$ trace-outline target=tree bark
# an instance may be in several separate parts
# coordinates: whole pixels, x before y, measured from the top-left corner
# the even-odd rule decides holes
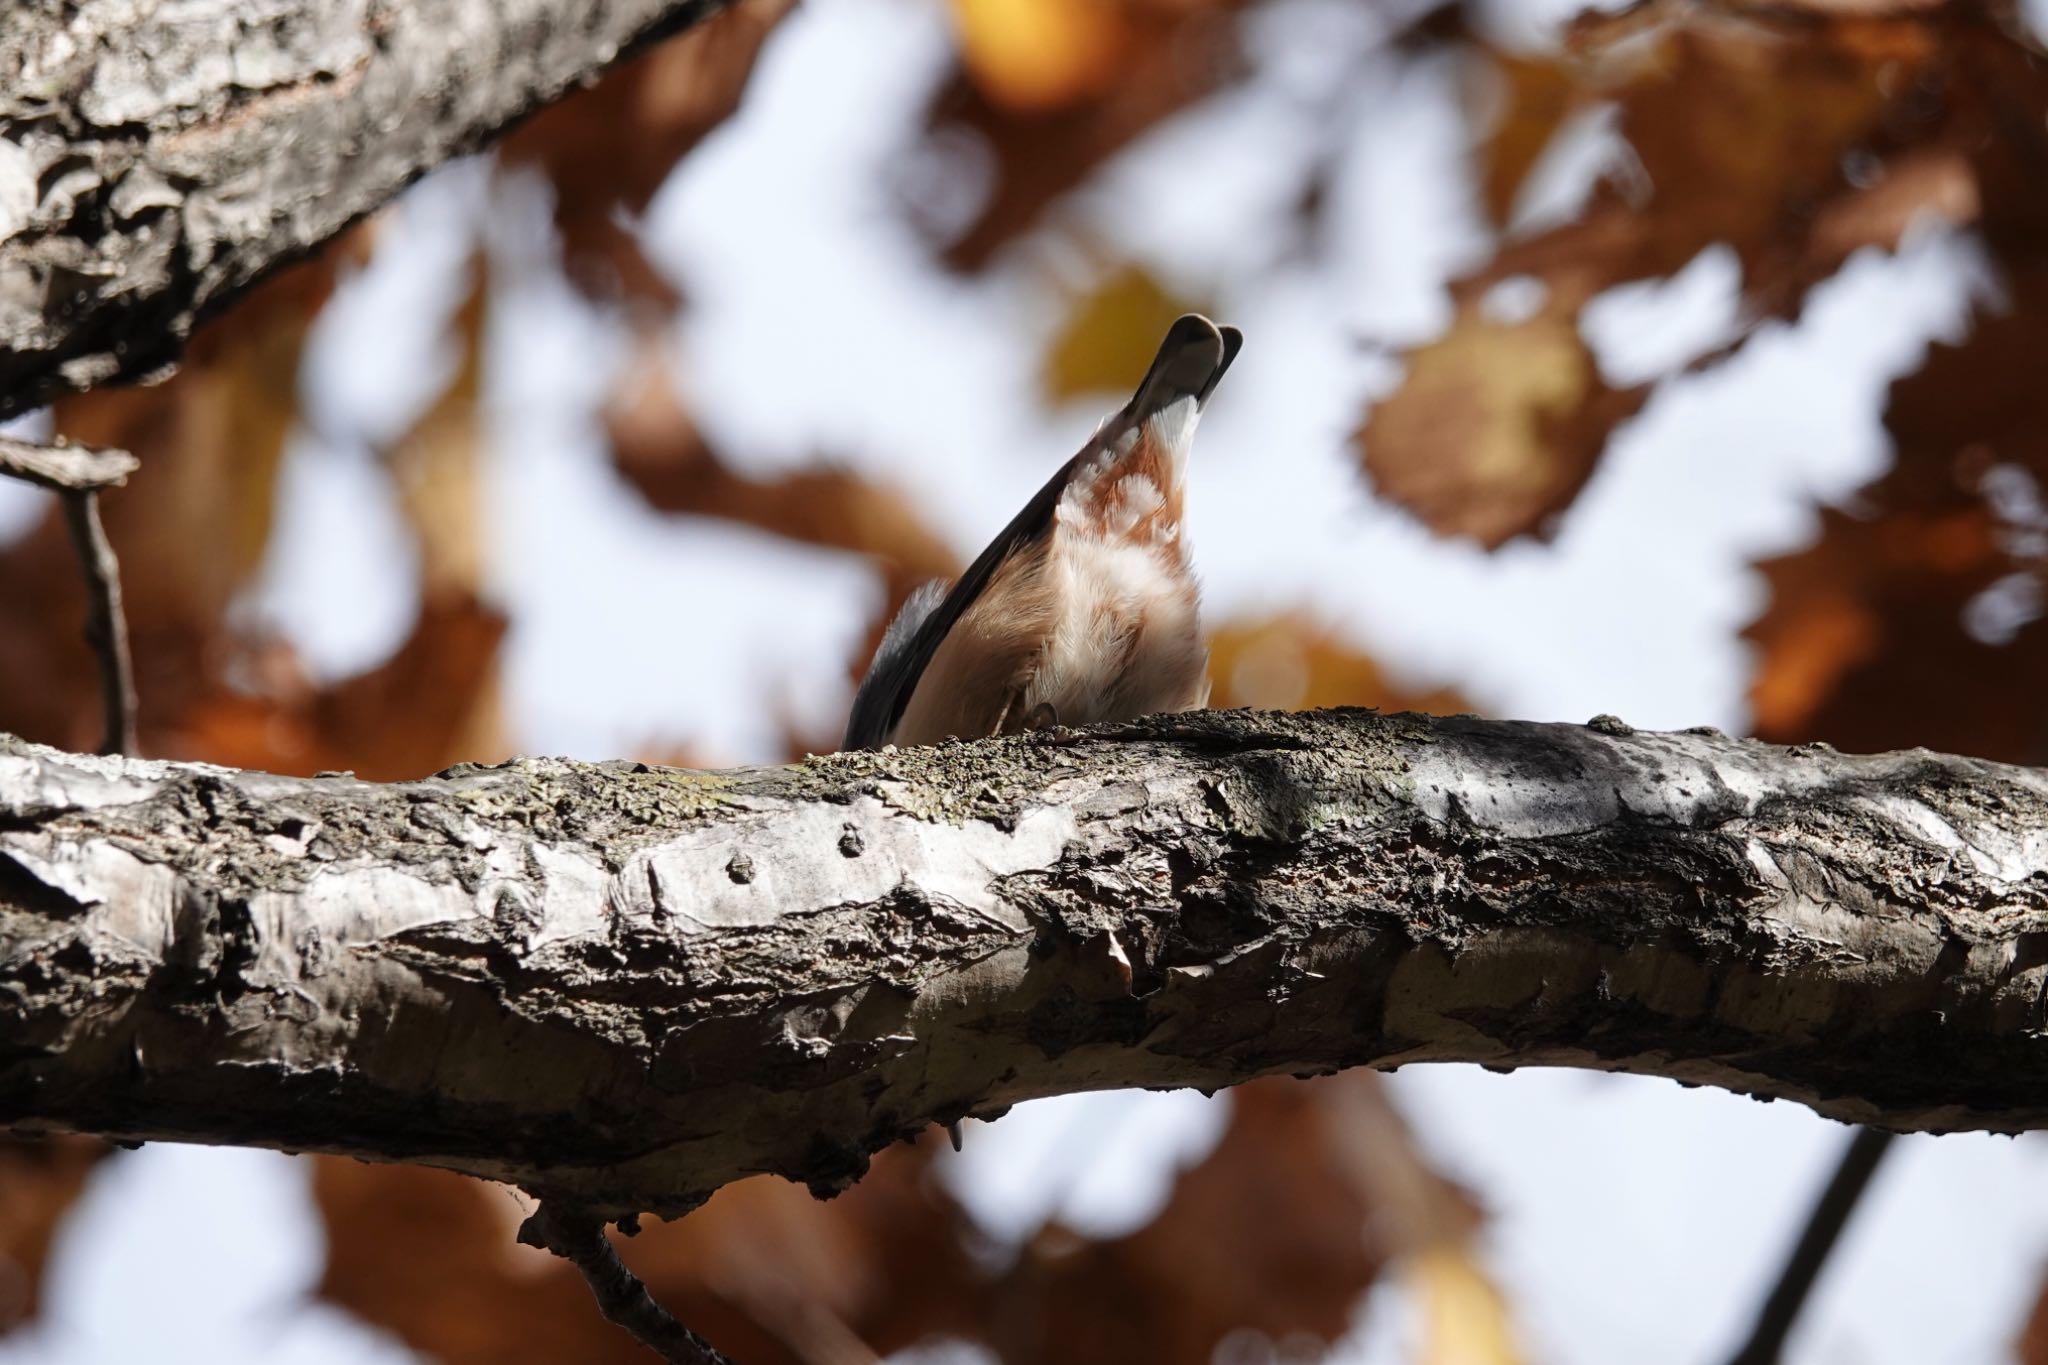
[[[720,7],[720,0],[184,0],[174,5],[118,0],[11,0],[0,8],[0,419],[108,380],[144,378],[174,362],[193,326],[264,275],[336,235],[438,164],[477,149],[515,122],[650,41],[679,31]]]
[[[1624,1070],[1802,1102],[1828,1115],[1910,1131],[2048,1127],[2048,774],[1918,751],[1866,758],[1685,733],[1335,711],[1294,716],[1239,711],[716,773],[528,759],[393,785],[80,756],[0,739],[0,1122],[20,1128],[312,1149],[439,1165],[512,1182],[607,1215],[683,1212],[727,1180],[773,1170],[829,1192],[859,1177],[870,1152],[927,1124],[1054,1093],[1120,1086],[1226,1086],[1261,1074],[1446,1061]]]

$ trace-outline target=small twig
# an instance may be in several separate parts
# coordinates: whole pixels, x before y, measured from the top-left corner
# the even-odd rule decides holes
[[[1747,1343],[1731,1358],[1730,1365],[1777,1365],[1786,1340],[1832,1250],[1895,1135],[1875,1128],[1861,1128],[1852,1136],[1828,1184],[1816,1204],[1772,1292],[1763,1306]]]
[[[98,512],[98,492],[80,491],[62,494],[73,541],[87,580],[92,603],[85,635],[99,657],[104,725],[101,753],[134,754],[137,748],[137,694],[116,558],[108,540]]]
[[[611,1244],[601,1221],[578,1210],[563,1211],[545,1199],[521,1227],[517,1239],[525,1244],[544,1248],[576,1265],[590,1287],[604,1316],[624,1329],[673,1365],[733,1365],[730,1359],[678,1321],[652,1298],[641,1281],[626,1267]]]
[[[0,473],[37,484],[60,493],[87,492],[122,484],[139,466],[139,460],[128,451],[75,444],[59,438],[51,444],[43,445],[0,436]]]
[[[91,601],[85,636],[99,658],[104,722],[101,753],[134,754],[137,747],[136,728],[137,698],[117,560],[99,517],[98,490],[123,483],[140,463],[130,452],[66,443],[41,445],[0,437],[0,472],[53,490],[61,496],[73,543],[85,576]]]

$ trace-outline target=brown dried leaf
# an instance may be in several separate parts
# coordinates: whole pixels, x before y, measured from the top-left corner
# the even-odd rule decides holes
[[[267,280],[196,335],[179,372],[156,386],[99,390],[63,399],[55,407],[56,430],[77,440],[131,450],[142,462],[126,486],[102,497],[103,516],[120,561],[134,650],[144,750],[159,749],[163,725],[210,687],[229,604],[248,584],[267,548],[279,462],[296,413],[297,375],[307,329],[343,265],[366,255],[374,227],[368,223],[316,256]],[[81,635],[87,605],[70,541],[55,507],[43,523],[0,556],[0,728],[69,748],[90,748],[99,720],[97,666]]]
[[[879,1153],[867,1177],[829,1204],[772,1177],[736,1183],[678,1223],[649,1224],[620,1250],[658,1299],[724,1349],[749,1362],[863,1361],[941,1336],[981,1341],[1010,1363],[1207,1359],[1222,1338],[1247,1326],[1277,1340],[1339,1337],[1352,1323],[1358,1298],[1391,1257],[1413,1265],[1422,1289],[1478,1312],[1457,1326],[1466,1340],[1505,1341],[1505,1323],[1469,1250],[1478,1215],[1467,1196],[1428,1169],[1373,1074],[1357,1072],[1308,1084],[1272,1080],[1237,1089],[1230,1127],[1215,1152],[1180,1177],[1169,1204],[1151,1224],[1126,1237],[1098,1241],[1050,1228],[1008,1265],[990,1262],[983,1237],[935,1176],[943,1141],[931,1137]],[[574,1272],[512,1241],[527,1206],[509,1191],[437,1171],[321,1160],[314,1183],[331,1248],[321,1295],[451,1365],[479,1362],[636,1359],[622,1335],[597,1315]]]
[[[736,1359],[764,1364],[870,1360],[957,1321],[975,1296],[967,1224],[930,1172],[930,1148],[896,1147],[878,1157],[868,1177],[832,1203],[820,1203],[798,1185],[765,1176],[727,1186],[689,1217],[669,1224],[648,1220],[637,1237],[618,1241],[621,1253],[661,1303]],[[425,1168],[373,1166],[323,1159],[316,1168],[315,1194],[327,1227],[330,1257],[318,1293],[448,1365],[575,1361],[637,1363],[645,1352],[598,1314],[579,1275],[549,1255],[514,1244],[514,1233],[530,1205],[508,1189]]]
[[[1092,1243],[1056,1227],[1040,1235],[994,1288],[993,1311],[975,1333],[1011,1365],[1045,1362],[1207,1361],[1225,1338],[1248,1328],[1274,1341],[1333,1341],[1351,1329],[1359,1298],[1393,1258],[1459,1253],[1476,1226],[1478,1214],[1465,1194],[1429,1170],[1386,1101],[1377,1075],[1362,1070],[1307,1083],[1275,1078],[1234,1088],[1232,1120],[1216,1150],[1181,1176],[1165,1209],[1153,1222],[1126,1237]]]
[[[1074,28],[1071,45],[1040,65],[1041,54],[997,48],[995,35],[1022,42],[1037,22],[1009,9],[1032,0],[991,0],[986,9],[1012,13],[1011,26],[983,25],[963,36],[963,66],[941,85],[926,114],[927,152],[966,142],[987,152],[991,184],[985,200],[959,230],[934,228],[946,264],[961,271],[980,271],[1003,245],[1037,225],[1048,206],[1110,157],[1160,122],[1236,79],[1244,66],[1234,11],[1241,0],[1110,0],[1072,6],[1106,11],[1091,19],[1074,19],[1064,3],[1059,12],[1097,36],[1083,39]],[[933,215],[914,201],[909,210],[930,225]],[[1109,57],[1092,56],[1099,42],[1115,49]]]
[[[620,219],[640,215],[678,161],[737,109],[767,36],[794,6],[794,0],[738,0],[680,35],[607,72],[596,84],[547,108],[500,143],[499,158],[506,165],[534,165],[553,183],[567,274],[585,292],[600,299],[620,295],[669,308],[676,301],[673,286],[643,257],[634,234]]]
[[[1380,408],[1412,406],[1398,451],[1368,438],[1363,450],[1377,486],[1443,533],[1470,535],[1490,546],[1540,529],[1583,485],[1617,421],[1637,408],[1641,398],[1570,380],[1576,347],[1560,333],[1589,299],[1617,283],[1672,274],[1716,242],[1732,246],[1744,268],[1743,314],[1751,319],[1795,311],[1807,290],[1862,246],[1894,247],[1916,217],[2012,224],[2011,241],[2037,241],[2048,220],[2048,152],[2041,146],[2045,77],[1982,11],[1962,6],[1923,11],[1914,5],[1686,6],[1658,3],[1576,24],[1566,51],[1553,59],[1494,57],[1511,111],[1486,155],[1487,196],[1498,212],[1548,134],[1556,108],[1612,99],[1634,159],[1604,183],[1579,221],[1503,245],[1489,263],[1451,286],[1459,307],[1451,335],[1420,350],[1408,386],[1434,390],[1434,399],[1398,393]],[[1544,316],[1516,327],[1484,322],[1482,300],[1507,280],[1542,292]],[[1438,450],[1477,439],[1493,448],[1438,464]],[[1487,394],[1477,416],[1454,412],[1450,394]],[[1474,379],[1474,366],[1513,370],[1514,380]],[[1530,434],[1530,408],[1548,408],[1545,434]],[[1465,423],[1463,434],[1445,434],[1445,417]],[[1383,420],[1378,410],[1368,419],[1367,438]]]
[[[1591,103],[1596,96],[1557,59],[1502,52],[1492,61],[1490,74],[1499,110],[1492,130],[1480,149],[1480,194],[1490,219],[1496,226],[1505,225],[1524,182],[1569,117]]]
[[[1569,316],[1547,310],[1519,323],[1493,320],[1482,306],[1467,306],[1443,337],[1410,353],[1408,374],[1400,389],[1373,406],[1355,439],[1377,492],[1406,506],[1439,534],[1469,536],[1491,549],[1520,534],[1548,535],[1555,519],[1585,485],[1614,427],[1640,409],[1648,389],[1613,390],[1601,379],[1596,362]]]
[[[1290,613],[1255,622],[1227,622],[1214,629],[1210,637],[1211,705],[1219,709],[1242,707],[1291,710],[1344,706],[1371,707],[1386,711],[1418,711],[1446,716],[1474,710],[1465,699],[1451,689],[1411,690],[1390,682],[1372,659],[1351,649],[1303,613]]]
[[[35,1137],[0,1135],[0,1338],[32,1321],[39,1309],[42,1284],[53,1237],[96,1166],[110,1149],[96,1140],[65,1135]]]
[[[252,677],[254,689],[217,682],[162,730],[160,753],[300,776],[326,770],[352,771],[373,782],[421,777],[459,761],[492,761],[506,756],[498,715],[496,665],[507,620],[469,595],[451,593],[426,598],[411,636],[385,664],[322,690],[310,685],[289,647],[275,640],[246,651],[235,672]]]
[[[1620,129],[1640,164],[1650,202],[1628,278],[1670,274],[1710,243],[1725,242],[1736,250],[1752,287],[1798,251],[1815,205],[1847,187],[1843,159],[1879,135],[1894,112],[1893,84],[1910,81],[1938,52],[1934,33],[1911,20],[1766,27],[1747,21],[1709,19],[1672,27],[1649,46],[1628,50],[1619,87]]]
[[[1935,346],[1922,370],[1893,384],[1885,418],[1898,449],[1894,469],[1852,498],[1849,510],[1825,509],[1815,545],[1760,565],[1772,592],[1768,610],[1745,633],[1759,648],[1751,696],[1756,733],[1783,742],[1818,739],[1861,752],[1917,745],[2020,763],[2048,762],[2048,708],[2042,705],[2041,679],[2048,676],[2048,626],[2039,609],[2048,596],[2048,518],[2040,492],[2048,483],[2048,402],[2035,360],[2048,344],[2048,268],[2015,281],[2012,312],[1981,319],[1962,344]]]
[[[828,1204],[772,1177],[732,1184],[683,1221],[652,1224],[619,1247],[656,1297],[722,1348],[747,1361],[863,1361],[941,1336],[981,1341],[1010,1363],[1207,1359],[1222,1338],[1247,1327],[1278,1340],[1335,1339],[1351,1327],[1359,1297],[1391,1258],[1405,1262],[1429,1302],[1463,1304],[1461,1322],[1439,1322],[1435,1342],[1499,1344],[1500,1350],[1463,1360],[1513,1360],[1503,1312],[1469,1249],[1479,1218],[1467,1195],[1430,1171],[1373,1074],[1357,1072],[1306,1084],[1275,1079],[1236,1089],[1232,1121],[1216,1151],[1181,1176],[1163,1213],[1135,1234],[1098,1242],[1052,1227],[1007,1265],[991,1263],[981,1235],[935,1177],[942,1144],[934,1138],[879,1153],[867,1178]],[[473,1362],[635,1359],[623,1336],[597,1316],[573,1271],[512,1242],[527,1205],[509,1191],[437,1171],[321,1160],[314,1185],[331,1246],[321,1295],[451,1365]]]
[[[446,389],[382,455],[398,492],[401,507],[421,552],[422,592],[429,597],[472,595],[481,590],[484,562],[484,537],[478,472],[483,433],[480,406],[489,279],[484,257],[473,262],[471,286],[453,321],[453,338],[460,352],[457,369]]]

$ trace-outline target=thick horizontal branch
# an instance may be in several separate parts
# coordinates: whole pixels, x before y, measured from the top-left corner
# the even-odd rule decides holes
[[[2048,1127],[2048,774],[1920,752],[1861,758],[1690,733],[1331,712],[1294,716],[1231,712],[714,774],[530,759],[393,786],[82,756],[0,741],[0,1124],[413,1159],[512,1181],[603,1214],[682,1211],[727,1180],[773,1170],[830,1191],[859,1176],[871,1151],[926,1124],[1053,1093],[1119,1086],[1223,1086],[1261,1074],[1441,1060],[1626,1070],[1798,1101],[1836,1117],[1919,1131]]]
[[[12,0],[0,8],[0,418],[108,380],[144,377],[174,361],[193,326],[268,272],[325,242],[433,167],[471,150],[646,42],[681,30],[718,7],[720,0],[206,0],[139,6],[128,0]]]

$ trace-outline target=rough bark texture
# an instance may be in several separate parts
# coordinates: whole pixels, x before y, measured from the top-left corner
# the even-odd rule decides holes
[[[436,165],[467,152],[643,43],[680,30],[718,7],[719,0],[185,0],[10,0],[0,7],[0,418],[111,379],[144,377],[174,361],[192,326],[270,270],[327,240]]]
[[[1802,1102],[1841,1118],[1925,1131],[2048,1127],[2048,774],[1920,752],[1860,758],[1691,733],[1331,712],[1294,716],[1233,712],[714,774],[530,759],[392,786],[81,756],[0,740],[0,1123],[145,1138],[247,1143],[427,1162],[503,1179],[610,1214],[680,1211],[736,1176],[774,1170],[830,1191],[859,1176],[871,1151],[930,1122],[1050,1093],[1116,1086],[1222,1086],[1260,1074],[1449,1060],[1642,1072]]]

